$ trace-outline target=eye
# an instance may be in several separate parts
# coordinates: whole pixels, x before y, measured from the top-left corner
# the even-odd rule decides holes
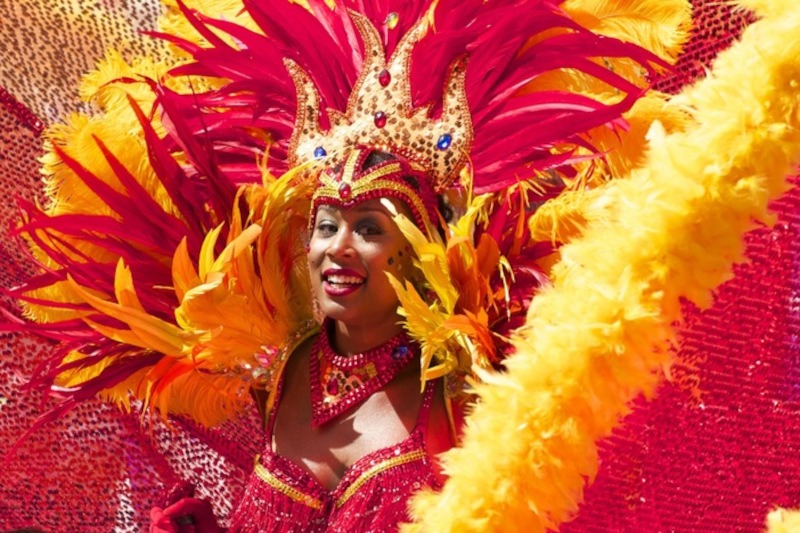
[[[315,227],[315,234],[322,237],[334,235],[338,229],[337,225],[333,221],[323,219],[323,220],[318,221]]]
[[[380,225],[374,222],[363,222],[357,226],[356,231],[359,235],[366,236],[375,236],[380,235],[384,232]]]

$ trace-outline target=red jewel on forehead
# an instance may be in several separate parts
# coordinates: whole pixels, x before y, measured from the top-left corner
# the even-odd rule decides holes
[[[383,128],[386,124],[387,123],[387,119],[386,114],[382,111],[378,111],[374,116],[374,120],[375,126],[379,128]]]
[[[340,197],[345,200],[349,198],[352,192],[351,186],[347,183],[341,183],[338,188],[338,192]]]
[[[391,76],[390,72],[386,69],[384,69],[379,73],[378,78],[378,80],[381,86],[385,87],[389,84],[391,80]]]

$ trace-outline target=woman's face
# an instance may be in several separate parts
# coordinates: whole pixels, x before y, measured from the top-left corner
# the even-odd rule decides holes
[[[397,321],[398,298],[385,273],[390,273],[401,281],[410,275],[413,263],[410,246],[395,223],[390,212],[385,205],[388,200],[372,199],[358,204],[347,210],[322,204],[317,210],[309,245],[308,261],[312,287],[322,313],[329,318],[355,326],[383,324],[385,320]],[[393,202],[402,213],[407,210],[398,202]]]

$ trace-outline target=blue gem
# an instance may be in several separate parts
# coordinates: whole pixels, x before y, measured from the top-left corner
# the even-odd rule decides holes
[[[325,157],[327,154],[326,150],[321,146],[320,146],[315,149],[313,154],[315,158],[319,159],[320,158]]]
[[[398,360],[403,358],[407,355],[409,350],[406,345],[398,345],[393,351],[391,355],[392,359]]]
[[[445,150],[449,148],[452,142],[452,136],[446,132],[445,134],[441,135],[437,142],[437,148],[440,150]]]

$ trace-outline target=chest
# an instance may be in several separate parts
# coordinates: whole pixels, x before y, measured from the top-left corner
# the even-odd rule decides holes
[[[312,427],[310,391],[307,367],[296,364],[287,368],[281,393],[275,408],[272,436],[273,452],[306,470],[324,486],[330,490],[336,487],[349,468],[362,458],[399,443],[409,437],[417,423],[423,396],[420,390],[418,373],[412,370],[403,374],[356,406],[334,419],[318,427]]]

